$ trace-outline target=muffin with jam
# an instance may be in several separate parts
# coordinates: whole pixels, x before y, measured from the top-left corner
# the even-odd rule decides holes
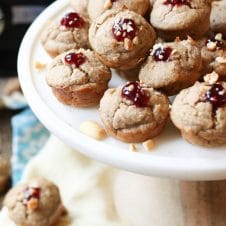
[[[198,82],[193,86],[180,92],[173,103],[171,113],[171,118],[175,126],[180,130],[182,135],[184,139],[193,144],[204,146],[216,146],[226,144],[226,83],[217,81],[217,75],[215,72],[207,77],[211,77],[208,82],[204,82],[202,83]]]
[[[202,73],[204,76],[204,74],[212,72],[213,70],[219,74],[220,79],[226,81],[226,41],[222,39],[222,35],[223,34],[219,33],[214,36],[209,38],[205,38],[200,41],[201,54],[203,62],[203,68]]]
[[[109,10],[95,20],[91,25],[89,32],[89,37],[90,43],[93,49],[97,54],[100,60],[106,65],[113,68],[123,70],[128,70],[136,67],[140,62],[144,60],[148,53],[150,48],[153,46],[156,37],[155,32],[151,25],[140,15],[134,12],[127,10]]]
[[[93,51],[89,50],[80,49],[76,50],[73,49],[54,58],[53,61],[49,64],[46,77],[47,84],[51,87],[54,94],[59,101],[67,105],[78,107],[85,107],[94,106],[98,104],[105,91],[108,87],[108,83],[111,78],[111,73],[110,69],[100,62]]]
[[[162,91],[168,95],[176,95],[179,91],[192,85],[198,80],[201,75],[202,61],[200,51],[195,42],[190,38],[186,39],[188,40],[180,41],[178,38],[175,42],[163,43],[159,43],[155,45],[149,56],[147,60],[144,64],[140,72],[139,76],[140,82],[146,84],[146,85]]]
[[[4,202],[4,206],[7,207],[10,219],[18,226],[51,226],[56,224],[60,217],[65,211],[62,204],[59,191],[57,187],[52,183],[42,178],[34,180],[20,184],[10,190],[6,196]]]
[[[133,143],[142,142],[157,136],[161,133],[167,121],[169,113],[169,101],[167,97],[163,94],[157,91],[152,88],[148,88],[138,82],[131,82],[122,87],[108,89],[101,100],[99,109],[101,118],[107,132],[114,137],[120,140],[125,142],[129,142]]]
[[[210,25],[211,0],[156,0],[154,3],[152,12],[151,13],[151,23],[158,31],[160,36],[167,40],[172,40],[176,37],[185,38],[189,35],[193,38],[199,38],[203,36],[209,29]]]
[[[82,16],[76,12],[69,12],[62,18],[58,21],[53,23],[49,26],[46,29],[43,34],[41,38],[41,42],[45,50],[48,52],[50,56],[54,57],[58,55],[71,49],[88,48],[89,46],[88,36],[89,24],[88,19],[83,16]]]

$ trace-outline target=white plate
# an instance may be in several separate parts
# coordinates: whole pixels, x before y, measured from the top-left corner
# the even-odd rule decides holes
[[[153,152],[147,152],[143,150],[141,144],[139,147],[141,151],[134,153],[129,150],[129,145],[119,141],[110,137],[103,141],[99,142],[84,135],[79,132],[79,125],[85,120],[95,120],[100,122],[98,111],[97,109],[78,109],[66,106],[58,102],[45,82],[45,71],[41,72],[37,71],[34,66],[37,61],[46,63],[51,60],[40,44],[40,35],[48,20],[55,20],[70,10],[69,1],[63,0],[58,0],[46,9],[33,23],[24,38],[19,52],[18,65],[19,76],[23,91],[28,102],[34,112],[43,124],[54,134],[70,146],[91,157],[102,162],[127,170],[142,174],[154,176],[169,177],[191,180],[214,180],[226,178],[226,146],[218,148],[207,149],[191,145],[184,141],[180,136],[178,132],[172,125],[168,125],[163,134],[156,139],[156,146]],[[115,86],[125,82],[115,73],[110,85]]]

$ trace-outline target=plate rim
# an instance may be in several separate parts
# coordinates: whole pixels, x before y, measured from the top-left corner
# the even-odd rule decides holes
[[[147,155],[142,153],[136,152],[122,151],[100,141],[97,141],[82,134],[78,130],[74,129],[69,125],[58,118],[54,113],[43,101],[35,87],[32,77],[31,72],[32,63],[26,63],[31,61],[32,48],[35,43],[35,37],[37,33],[41,28],[44,23],[44,18],[52,16],[58,11],[69,4],[69,0],[57,0],[45,9],[36,19],[28,29],[23,39],[19,50],[18,59],[18,75],[23,92],[28,103],[34,113],[45,127],[53,134],[70,146],[82,153],[94,159],[109,165],[129,171],[145,175],[163,177],[168,177],[189,180],[217,180],[226,179],[226,162],[224,158],[218,159],[214,159],[214,164],[211,160],[206,161],[202,158],[192,159],[188,159],[180,157],[159,156]],[[74,139],[75,136],[80,139]]]

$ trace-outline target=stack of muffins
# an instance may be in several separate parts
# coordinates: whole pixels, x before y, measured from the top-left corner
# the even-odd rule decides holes
[[[90,107],[100,104],[99,110],[101,119],[108,133],[121,141],[132,143],[143,142],[159,135],[163,130],[170,115],[173,123],[180,130],[183,137],[191,143],[204,146],[211,146],[222,145],[226,143],[226,81],[226,41],[226,1],[196,0],[157,0],[153,1],[145,0],[70,0],[73,11],[69,12],[60,20],[56,21],[47,28],[43,34],[41,42],[44,48],[54,60],[49,64],[46,78],[47,84],[51,87],[54,94],[60,102],[75,107]],[[108,84],[111,79],[111,68],[123,74],[130,80],[122,87],[108,88]],[[171,106],[168,96],[176,96]],[[136,80],[131,82],[135,74]]]

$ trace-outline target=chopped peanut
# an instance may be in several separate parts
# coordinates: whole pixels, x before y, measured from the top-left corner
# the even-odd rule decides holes
[[[129,148],[130,150],[131,151],[136,152],[137,150],[137,148],[135,144],[130,144]]]
[[[131,50],[133,47],[133,43],[130,39],[126,38],[124,40],[124,48],[127,50]]]
[[[106,10],[112,8],[112,4],[111,0],[107,0],[104,5],[104,9]]]
[[[214,60],[217,60],[215,61],[221,64],[226,64],[226,58],[222,57],[218,57]]]
[[[28,210],[32,212],[33,211],[37,209],[38,207],[38,199],[34,198],[32,198],[27,202],[27,206]]]
[[[215,72],[210,73],[212,74],[206,74],[208,75],[204,76],[204,81],[212,85],[213,84],[214,84],[218,81],[219,77],[219,75]]]
[[[102,140],[106,138],[107,136],[105,130],[99,125],[95,122],[93,121],[87,121],[83,122],[80,126],[80,131],[86,135],[93,138],[97,140]]]
[[[46,68],[46,64],[42,63],[38,61],[36,62],[35,63],[35,68],[38,70],[42,70]]]
[[[148,140],[144,142],[143,143],[143,147],[146,149],[144,150],[150,151],[154,148],[155,144],[153,140],[151,139],[149,140]]]
[[[133,39],[133,44],[138,45],[139,44],[139,40],[137,36]]]

